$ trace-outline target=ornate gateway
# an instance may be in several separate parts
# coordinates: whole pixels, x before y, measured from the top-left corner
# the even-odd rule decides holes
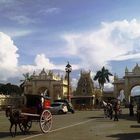
[[[140,68],[138,64],[135,64],[137,65],[133,68],[132,72],[129,72],[128,68],[126,66],[125,72],[125,76],[122,78],[118,78],[118,77],[116,74],[114,77],[114,84],[113,82],[114,86],[114,91],[115,97],[118,97],[119,95],[121,90],[125,91],[124,92],[125,98],[127,102],[130,102],[131,91],[133,87],[140,85]]]

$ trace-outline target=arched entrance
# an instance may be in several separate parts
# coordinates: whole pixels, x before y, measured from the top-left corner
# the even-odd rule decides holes
[[[140,95],[140,85],[136,85],[138,86],[133,87],[131,91],[131,96],[135,96]]]
[[[126,66],[125,72],[125,76],[122,78],[118,78],[118,77],[116,74],[114,77],[114,84],[113,82],[114,86],[114,93],[116,98],[117,98],[120,91],[122,88],[124,91],[124,95],[127,102],[130,102],[131,91],[133,88],[134,87],[138,85],[140,85],[140,68],[138,64],[136,64],[136,66],[131,70],[133,71],[129,72],[127,67]]]

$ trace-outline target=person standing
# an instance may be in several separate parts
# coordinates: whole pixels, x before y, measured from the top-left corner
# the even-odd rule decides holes
[[[113,116],[113,107],[111,103],[109,103],[109,116],[111,120]]]
[[[114,106],[114,121],[118,121],[118,103],[116,102]]]
[[[134,106],[132,100],[129,105],[129,114],[130,116],[134,116],[134,109],[133,111]]]

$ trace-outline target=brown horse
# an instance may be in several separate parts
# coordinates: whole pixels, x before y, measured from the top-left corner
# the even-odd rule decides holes
[[[9,117],[9,120],[11,124],[10,127],[9,131],[10,129],[10,133],[12,137],[15,137],[17,132],[17,125],[20,123],[19,118],[20,114],[19,110],[12,110],[12,107],[7,107],[5,111],[6,115],[6,117]],[[14,130],[16,131],[12,132],[12,127],[15,126]]]
[[[17,132],[17,127],[18,125],[22,133],[25,134],[28,132],[32,125],[32,120],[31,122],[30,117],[24,116],[22,116],[19,110],[15,109],[14,109],[11,107],[7,107],[5,111],[6,115],[6,117],[9,117],[9,120],[11,124],[10,127],[10,133],[12,137],[15,137]],[[14,127],[15,125],[14,132],[12,132],[13,125]]]

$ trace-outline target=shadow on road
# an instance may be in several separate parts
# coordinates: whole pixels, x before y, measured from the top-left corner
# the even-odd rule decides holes
[[[140,133],[124,133],[122,134],[117,134],[106,136],[108,137],[117,138],[117,140],[136,140],[140,139]]]
[[[98,116],[94,116],[92,117],[88,117],[88,119],[94,119],[103,118],[105,117]]]
[[[140,128],[140,125],[132,125],[129,127],[134,128]]]
[[[118,117],[121,119],[123,119],[131,121],[137,121],[137,119],[136,115],[134,116],[130,116],[127,114],[122,114]]]
[[[18,136],[21,135],[19,136],[24,135],[28,135],[39,134],[39,132],[37,131],[31,131],[27,133],[25,134],[24,134],[21,132],[17,132],[16,136]],[[12,138],[12,136],[10,134],[10,132],[0,132],[0,139],[3,138],[7,137],[11,137]]]
[[[136,115],[132,116],[129,116],[129,114],[121,114],[117,116],[119,117],[117,118],[130,121],[137,121],[137,119]],[[100,120],[104,121],[109,119],[107,118],[105,118],[103,114],[100,116],[101,115],[97,116],[93,116],[86,118],[89,119],[96,119],[102,121]],[[112,119],[113,121],[114,118],[114,114]]]
[[[0,138],[9,137],[10,135],[10,133],[8,132],[0,132]],[[18,133],[17,132],[17,134],[18,134]]]

